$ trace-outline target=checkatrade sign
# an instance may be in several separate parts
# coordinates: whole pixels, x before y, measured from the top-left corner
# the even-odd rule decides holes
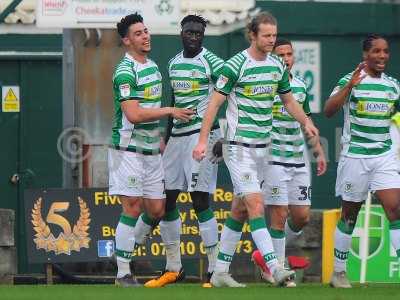
[[[75,28],[114,28],[116,23],[120,21],[122,17],[136,12],[140,14],[144,17],[145,22],[151,26],[159,27],[173,25],[179,20],[180,6],[180,0],[39,0],[37,6],[37,25],[40,27]]]

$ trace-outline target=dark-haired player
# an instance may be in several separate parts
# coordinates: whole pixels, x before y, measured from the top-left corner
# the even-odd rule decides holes
[[[119,195],[122,203],[122,213],[117,227],[115,236],[116,248],[115,252],[118,268],[117,276],[115,283],[121,286],[136,286],[137,283],[130,271],[129,264],[136,239],[140,239],[150,231],[152,225],[156,223],[164,214],[165,207],[164,178],[160,150],[159,120],[165,117],[172,116],[185,122],[190,120],[193,113],[193,110],[168,107],[161,108],[161,75],[156,64],[146,57],[151,50],[150,35],[141,16],[137,14],[125,16],[117,26],[118,32],[126,49],[126,53],[115,69],[113,77],[114,106],[115,112],[111,143],[108,156],[109,176],[109,195]],[[143,205],[146,212],[141,215]]]
[[[351,238],[362,202],[367,198],[368,191],[375,192],[383,207],[389,222],[391,242],[400,258],[400,180],[396,153],[392,148],[392,142],[389,130],[392,116],[399,107],[400,86],[397,80],[388,76],[384,72],[389,59],[389,47],[386,39],[378,35],[369,35],[363,42],[363,60],[354,71],[341,78],[325,105],[324,112],[327,117],[331,117],[343,107],[344,113],[344,124],[341,143],[343,148],[338,166],[336,185],[336,195],[342,198],[342,208],[341,217],[337,225],[335,233],[334,256],[334,272],[331,279],[331,287],[346,288],[351,287],[346,275],[346,264],[351,243]]]
[[[200,233],[208,259],[208,282],[214,269],[216,259],[218,238],[217,222],[209,205],[209,198],[216,188],[217,172],[217,165],[205,160],[198,162],[192,158],[192,150],[197,142],[204,113],[209,101],[210,96],[224,61],[202,46],[206,25],[205,19],[197,15],[188,15],[181,20],[181,38],[183,46],[183,50],[170,60],[168,67],[169,74],[174,100],[175,107],[190,109],[196,112],[190,122],[184,122],[174,117],[172,129],[163,157],[163,163],[165,172],[166,194],[166,213],[160,224],[161,235],[166,249],[166,264],[165,271],[161,276],[146,283],[145,287],[159,287],[175,282],[183,277],[180,250],[180,236],[181,222],[176,205],[176,200],[180,192],[189,192],[199,224]],[[210,140],[217,140],[220,136],[219,129],[215,124],[210,136]]]

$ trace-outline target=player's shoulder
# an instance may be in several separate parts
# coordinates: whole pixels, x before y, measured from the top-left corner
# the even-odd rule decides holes
[[[292,83],[293,83],[297,86],[302,87],[306,89],[307,88],[307,84],[303,77],[302,77],[298,75],[294,75],[292,79]]]
[[[215,60],[221,60],[223,61],[220,57],[213,52],[207,49],[208,48],[203,48],[203,57],[207,59],[212,61]]]
[[[135,77],[135,74],[136,64],[134,60],[132,60],[125,56],[125,57],[122,58],[116,66],[114,70],[114,78],[126,76]]]
[[[148,67],[152,67],[152,68],[154,67],[158,69],[158,66],[156,62],[150,58],[147,58],[147,63]]]
[[[279,56],[273,53],[271,53],[268,56],[268,60],[269,58],[270,62],[274,64],[283,71],[286,67],[286,66],[282,58]]]
[[[231,63],[241,64],[245,62],[247,57],[246,56],[243,52],[243,51],[237,53],[226,61],[227,64],[233,64]]]
[[[398,92],[400,91],[400,84],[399,80],[395,78],[384,73],[383,76],[384,79],[390,84],[394,87],[395,87]]]
[[[243,52],[243,51],[236,54],[229,59],[225,62],[224,66],[228,68],[236,74],[239,74],[241,69],[245,63],[247,59],[247,56],[246,56]]]
[[[176,63],[181,59],[183,51],[181,51],[178,53],[168,61],[168,66],[170,66]]]
[[[338,81],[340,85],[346,84],[346,83],[350,81],[353,75],[354,70],[353,72],[352,70],[352,72],[350,72],[346,74],[341,76]]]

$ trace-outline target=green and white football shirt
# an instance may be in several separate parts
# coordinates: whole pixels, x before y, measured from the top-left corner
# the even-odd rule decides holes
[[[225,63],[221,74],[216,85],[216,90],[223,94],[228,95],[228,105],[226,113],[227,123],[227,140],[235,142],[251,144],[267,144],[270,140],[270,133],[272,126],[272,109],[273,101],[277,93],[282,94],[289,92],[290,88],[288,72],[284,63],[279,57],[273,54],[269,54],[264,61],[256,61],[244,50],[234,56]]]
[[[183,57],[183,52],[178,53],[174,58],[170,60],[168,67],[171,85],[175,100],[175,107],[181,108],[194,109],[196,112],[195,116],[190,122],[183,122],[174,118],[172,132],[172,136],[199,131],[201,127],[202,120],[208,104],[210,96],[223,65],[224,61],[206,49],[204,48],[195,58],[187,58]]]
[[[302,132],[300,123],[293,118],[286,110],[279,96],[276,96],[273,105],[273,118],[271,138],[271,145],[270,152],[272,161],[293,164],[304,164],[304,137]],[[294,76],[290,82],[292,93],[294,97],[303,108],[306,115],[310,114],[309,100],[306,85],[304,81],[298,77]]]
[[[390,150],[392,142],[390,135],[391,116],[398,110],[400,91],[399,82],[383,73],[380,78],[375,78],[368,75],[356,86],[352,89],[348,98],[343,108],[344,112],[344,124],[341,142],[343,147],[342,151],[342,155],[359,158],[377,157],[384,154]],[[351,80],[352,72],[341,78],[332,93],[333,95],[347,84]]]
[[[162,82],[161,75],[157,66],[153,61],[149,59],[143,64],[136,61],[127,53],[116,67],[113,77],[114,107],[115,112],[112,133],[112,144],[115,148],[135,152],[139,152],[148,155],[160,153],[160,143],[159,120],[155,121],[137,124],[130,123],[121,109],[121,102],[126,101],[137,100],[142,108],[161,108]]]

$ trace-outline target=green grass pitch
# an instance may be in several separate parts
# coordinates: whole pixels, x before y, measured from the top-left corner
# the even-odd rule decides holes
[[[198,300],[221,300],[242,299],[299,300],[306,300],[317,299],[326,300],[330,299],[335,300],[357,300],[400,299],[400,286],[396,284],[389,285],[371,284],[367,286],[356,286],[351,289],[333,289],[326,285],[312,284],[302,284],[296,288],[278,288],[262,284],[249,284],[247,288],[212,288],[206,289],[197,284],[177,284],[158,289],[138,288],[122,288],[109,285],[55,285],[51,286],[39,285],[32,285],[0,286],[0,300],[26,300],[30,299],[45,300],[84,300],[88,299],[99,300],[123,299],[128,300]]]

